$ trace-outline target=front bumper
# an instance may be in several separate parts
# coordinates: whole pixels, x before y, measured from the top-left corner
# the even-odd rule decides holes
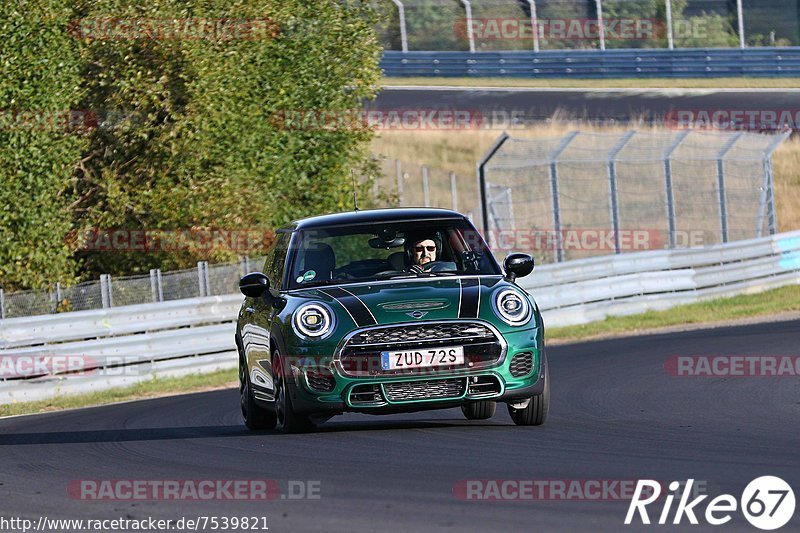
[[[332,364],[328,372],[334,384],[330,391],[320,391],[314,374],[309,374],[306,369],[293,368],[294,382],[292,397],[294,409],[302,413],[336,414],[346,412],[385,414],[457,407],[471,401],[484,400],[507,402],[524,399],[542,393],[544,389],[544,372],[541,340],[536,329],[531,329],[504,336],[509,348],[502,361],[490,368],[443,372],[430,372],[425,375],[353,377],[344,375]],[[515,356],[529,353],[531,357],[530,371],[521,375],[519,369],[512,364]]]

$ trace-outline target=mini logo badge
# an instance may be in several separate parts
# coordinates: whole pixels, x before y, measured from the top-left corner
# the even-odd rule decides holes
[[[421,311],[417,310],[412,312],[406,313],[409,316],[416,319],[419,319],[427,315],[429,313],[426,311]]]

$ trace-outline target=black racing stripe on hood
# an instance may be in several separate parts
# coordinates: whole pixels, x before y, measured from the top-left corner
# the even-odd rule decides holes
[[[459,318],[477,318],[478,316],[480,293],[480,282],[479,278],[465,278],[460,280],[461,284],[461,291],[459,311]]]
[[[358,327],[362,327],[376,325],[377,321],[369,309],[363,301],[355,295],[350,292],[338,287],[329,287],[331,288],[319,289],[319,290],[338,301],[352,317]]]

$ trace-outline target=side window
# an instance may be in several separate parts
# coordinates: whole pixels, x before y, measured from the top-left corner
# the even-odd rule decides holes
[[[270,287],[276,290],[280,290],[282,286],[282,281],[286,255],[288,242],[290,233],[278,233],[275,244],[266,257],[265,262],[264,272],[267,276],[270,282]]]

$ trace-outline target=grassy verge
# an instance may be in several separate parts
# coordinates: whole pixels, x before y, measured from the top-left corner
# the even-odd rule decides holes
[[[121,387],[83,394],[61,396],[51,399],[29,402],[19,402],[0,406],[0,416],[5,416],[38,413],[99,405],[117,402],[143,399],[176,394],[183,394],[236,386],[237,374],[237,369],[229,369],[206,374],[199,374],[173,378],[157,378],[126,387]]]
[[[609,79],[605,80],[583,79],[538,79],[516,78],[451,78],[419,77],[397,78],[387,77],[382,80],[383,86],[453,86],[476,87],[520,87],[543,88],[660,88],[686,88],[709,89],[732,88],[767,89],[787,89],[800,87],[800,78],[744,78],[686,79],[654,78],[650,79]]]
[[[547,329],[547,338],[561,341],[585,339],[595,337],[610,336],[679,325],[710,323],[740,319],[770,316],[783,313],[800,311],[800,286],[796,285],[772,290],[757,294],[744,295],[679,306],[663,311],[652,311],[642,314],[620,317],[609,317],[604,321],[575,326]]]

